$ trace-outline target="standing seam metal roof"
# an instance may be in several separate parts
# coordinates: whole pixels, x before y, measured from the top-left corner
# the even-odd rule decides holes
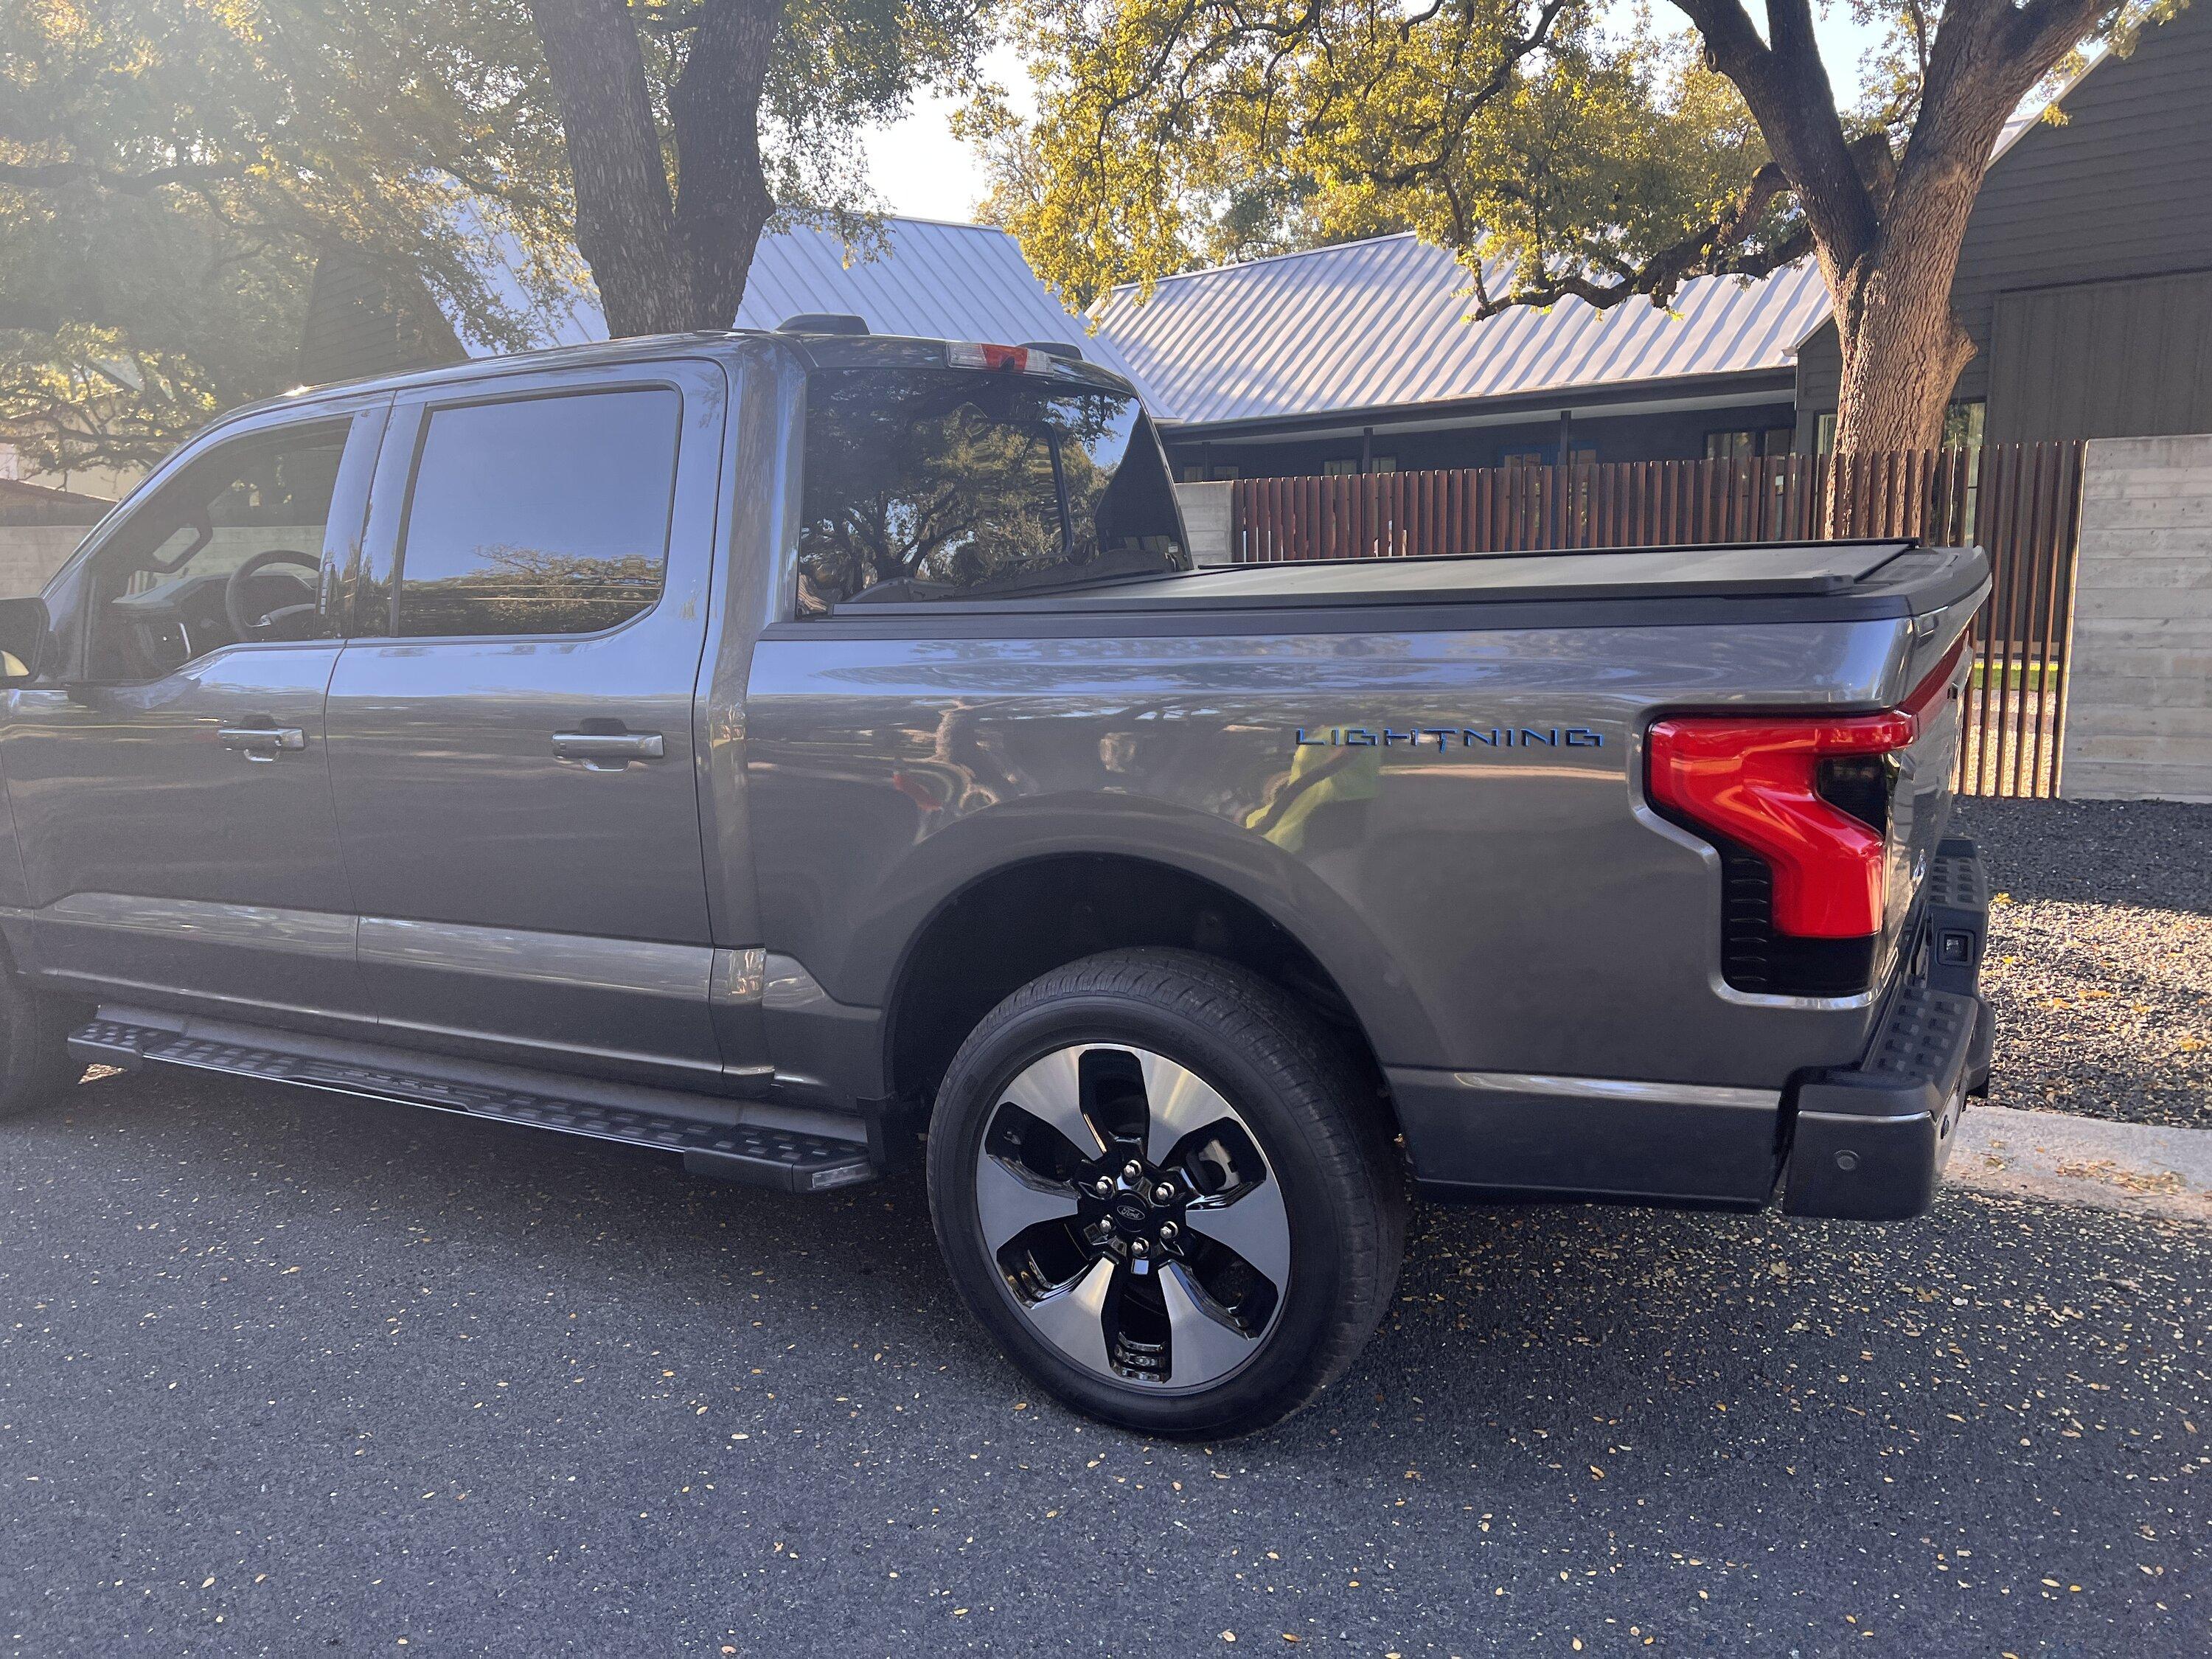
[[[1133,285],[1114,289],[1095,309],[1101,327],[1163,417],[1185,423],[1208,423],[1494,397],[1681,377],[1789,368],[1797,343],[1828,315],[1829,300],[1810,260],[1752,282],[1715,276],[1687,283],[1666,312],[1636,299],[1603,313],[1574,299],[1543,312],[1522,307],[1473,323],[1470,276],[1449,252],[1402,234],[1164,278],[1142,305]],[[1510,264],[1486,271],[1493,292],[1510,280]]]
[[[887,216],[882,222],[885,246],[871,258],[864,252],[848,261],[846,246],[835,234],[807,226],[775,232],[761,238],[733,327],[771,329],[795,313],[842,313],[860,315],[877,333],[999,342],[1050,341],[1079,347],[1087,359],[1126,375],[1128,368],[1111,344],[1090,337],[1084,319],[1067,313],[1031,270],[1014,238],[992,227]],[[511,307],[528,317],[544,346],[583,343],[608,337],[603,313],[588,285],[556,311],[531,305],[516,275],[522,256],[510,238],[498,238],[501,268],[487,270],[487,280]]]

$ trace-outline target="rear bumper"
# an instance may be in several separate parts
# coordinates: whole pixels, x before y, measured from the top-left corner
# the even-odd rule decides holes
[[[1966,1097],[1986,1091],[1994,1031],[1991,1014],[1977,986],[1986,938],[1987,883],[1978,850],[1972,841],[1954,838],[1941,844],[1928,878],[1925,927],[1910,977],[1898,985],[1866,1055],[1856,1066],[1816,1071],[1796,1082],[1784,1109],[1791,1130],[1783,1178],[1783,1206],[1790,1214],[1875,1220],[1907,1218],[1928,1209],[1949,1157]]]
[[[1977,988],[1986,928],[1987,888],[1978,849],[1967,840],[1943,842],[1927,876],[1921,931],[1869,1045],[1856,1064],[1800,1072],[1784,1089],[1387,1067],[1400,1127],[1423,1192],[1436,1198],[1487,1200],[1605,1200],[1676,1207],[1763,1208],[1780,1192],[1791,1214],[1879,1219],[1907,1218],[1927,1208],[1947,1161],[1965,1097],[1986,1089],[1993,1026]]]

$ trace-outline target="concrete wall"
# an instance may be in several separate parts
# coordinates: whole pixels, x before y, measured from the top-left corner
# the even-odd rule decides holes
[[[1227,564],[1235,559],[1231,540],[1232,484],[1225,482],[1176,484],[1176,489],[1195,562],[1201,566]]]
[[[37,594],[80,544],[90,527],[84,526],[0,526],[0,599]]]
[[[2212,434],[2176,437],[2092,440],[2087,446],[2080,547],[2060,791],[2069,799],[2155,799],[2212,801]]]

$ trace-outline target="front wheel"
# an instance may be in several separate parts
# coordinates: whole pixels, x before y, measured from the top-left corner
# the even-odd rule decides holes
[[[3,957],[0,957],[0,1121],[14,1117],[51,1100],[83,1074],[84,1066],[69,1057],[67,1044],[69,1031],[88,1012],[82,1006],[33,989],[10,970]]]
[[[1356,1069],[1310,1011],[1257,975],[1194,952],[1133,949],[1091,957],[1040,977],[999,1005],[967,1040],[946,1074],[929,1134],[928,1180],[933,1224],[954,1279],[969,1304],[1028,1376],[1081,1411],[1143,1433],[1193,1435],[1255,1430],[1291,1414],[1343,1374],[1387,1309],[1402,1254],[1407,1197],[1399,1158]]]

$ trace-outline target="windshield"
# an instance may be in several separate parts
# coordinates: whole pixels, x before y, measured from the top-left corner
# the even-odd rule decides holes
[[[1188,568],[1179,514],[1156,434],[1133,397],[1106,390],[969,370],[859,369],[818,371],[809,377],[799,612],[821,616],[837,605],[1027,592],[1121,576],[1156,574]]]

